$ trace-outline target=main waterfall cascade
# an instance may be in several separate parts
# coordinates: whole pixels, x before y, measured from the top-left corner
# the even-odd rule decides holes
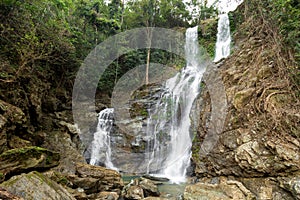
[[[113,115],[114,109],[112,108],[108,108],[103,110],[99,113],[98,120],[97,128],[95,133],[91,147],[91,155],[90,164],[93,165],[100,165],[101,163],[105,164],[106,167],[112,169],[116,169],[111,161],[111,148],[110,133],[113,126]]]
[[[193,103],[199,92],[201,79],[205,69],[204,65],[202,66],[199,61],[200,55],[198,44],[198,27],[186,29],[186,41],[185,50],[187,65],[182,71],[172,78],[166,81],[165,88],[166,92],[162,93],[160,100],[157,104],[153,112],[150,112],[147,129],[148,135],[153,138],[154,144],[150,145],[152,148],[148,155],[148,173],[154,172],[159,176],[167,177],[173,182],[177,183],[185,181],[186,172],[190,162],[192,142],[192,138],[190,134],[190,113]]]

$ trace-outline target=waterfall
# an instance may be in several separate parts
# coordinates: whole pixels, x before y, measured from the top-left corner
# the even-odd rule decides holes
[[[199,61],[198,34],[198,27],[188,28],[186,32],[186,41],[185,50],[187,65],[182,71],[172,78],[166,81],[165,88],[165,92],[162,93],[160,100],[157,104],[153,112],[150,112],[147,131],[152,138],[153,144],[149,145],[153,151],[149,153],[148,164],[148,172],[154,171],[161,176],[167,177],[173,182],[177,183],[185,181],[186,172],[190,162],[192,142],[192,138],[190,132],[190,113],[193,103],[199,92],[201,79],[204,72],[205,68],[200,65]]]
[[[91,155],[90,164],[93,165],[100,165],[101,163],[105,164],[106,167],[112,169],[116,169],[111,161],[111,151],[110,136],[110,132],[112,128],[113,124],[113,112],[114,112],[113,108],[109,108],[102,110],[99,114],[98,118],[98,122],[96,132],[94,133],[94,137],[91,148]]]
[[[230,45],[231,41],[230,30],[230,25],[228,13],[231,11],[234,11],[237,7],[239,5],[244,1],[242,0],[219,0],[216,5],[220,13],[219,16],[217,32],[217,37],[215,55],[214,62],[217,62],[223,58],[227,58],[230,54]]]
[[[214,62],[216,62],[220,60],[229,56],[230,54],[230,48],[231,38],[230,33],[229,18],[227,13],[219,15],[218,26],[217,39],[216,46],[216,50],[215,55]]]

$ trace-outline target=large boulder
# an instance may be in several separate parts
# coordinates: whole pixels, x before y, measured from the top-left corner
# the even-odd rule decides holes
[[[82,163],[77,163],[76,166],[76,175],[70,175],[67,177],[69,181],[73,183],[73,188],[82,188],[87,194],[103,192],[104,191],[110,191],[115,192],[118,194],[120,194],[123,187],[123,181],[120,174],[117,171],[98,166],[94,166]]]
[[[0,186],[7,190],[11,193],[19,196],[25,199],[36,200],[40,200],[44,199],[51,200],[76,200],[73,196],[69,194],[69,192],[60,185],[46,177],[44,175],[37,172],[31,172],[27,174],[23,174],[16,176],[13,177],[7,181],[2,183]]]
[[[8,150],[0,155],[0,174],[2,174],[2,176],[10,176],[22,173],[22,172],[26,172],[29,170],[43,170],[51,168],[58,165],[59,163],[60,155],[57,153],[43,148],[32,146],[33,147],[28,147],[17,149]]]

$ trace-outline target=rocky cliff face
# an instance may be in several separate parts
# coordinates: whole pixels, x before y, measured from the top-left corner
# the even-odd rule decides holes
[[[218,141],[207,155],[201,154],[200,146],[207,134],[210,123],[213,104],[210,99],[210,94],[207,86],[204,86],[200,97],[201,104],[199,112],[200,116],[198,132],[193,145],[193,160],[195,164],[195,173],[197,177],[225,177],[228,186],[230,181],[237,181],[258,199],[299,199],[299,176],[300,160],[299,156],[300,150],[300,141],[299,137],[300,129],[299,100],[296,96],[288,69],[294,65],[280,44],[280,37],[267,20],[253,17],[255,12],[247,9],[247,0],[237,11],[244,14],[245,20],[235,35],[236,46],[232,55],[228,58],[218,63],[219,71],[224,83],[228,105],[224,130],[218,137]],[[217,182],[213,184],[213,178],[207,186],[199,185],[199,188],[221,188],[223,183]],[[244,192],[244,196],[238,199],[248,199]],[[228,196],[220,199],[231,198]],[[223,192],[228,189],[222,188]]]

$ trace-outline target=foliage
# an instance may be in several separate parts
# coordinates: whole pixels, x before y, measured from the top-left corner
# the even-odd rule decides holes
[[[284,37],[284,42],[290,47],[294,49],[296,59],[299,63],[300,59],[300,25],[299,21],[300,17],[300,5],[299,1],[295,0],[278,0],[274,1],[270,1],[267,8],[271,10],[272,17],[274,21],[278,24],[280,31],[280,32]]]
[[[1,20],[1,57],[9,62],[10,68],[5,70],[9,74],[2,74],[1,78],[8,82],[14,81],[26,71],[31,71],[50,70],[50,62],[51,64],[51,69],[59,73],[62,73],[68,71],[69,67],[72,67],[75,60],[75,49],[70,39],[71,34],[69,25],[66,20],[67,16],[67,0],[64,5],[59,1],[23,1],[23,2],[12,0],[6,0],[0,4],[0,9],[3,11],[0,16]]]

